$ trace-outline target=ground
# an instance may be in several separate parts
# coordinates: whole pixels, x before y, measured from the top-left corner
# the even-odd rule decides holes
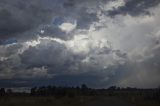
[[[67,97],[63,97],[45,96],[3,96],[5,97],[0,97],[0,106],[160,106],[160,102],[155,100],[146,100],[142,97],[134,96],[124,96],[126,97],[120,96],[85,96]]]

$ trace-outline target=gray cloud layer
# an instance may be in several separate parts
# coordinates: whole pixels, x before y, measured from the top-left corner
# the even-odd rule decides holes
[[[117,0],[61,0],[13,0],[15,1],[7,0],[1,0],[0,3],[0,87],[22,87],[53,84],[64,85],[77,85],[85,83],[93,87],[107,87],[113,85],[121,86],[144,87],[156,87],[160,85],[159,70],[160,58],[159,54],[160,48],[160,27],[159,16],[160,18],[159,9],[159,0],[124,0],[125,5],[120,5]],[[101,7],[109,6],[114,3],[118,3],[109,10],[106,10]]]
[[[26,0],[16,0],[12,1],[8,0],[1,0],[0,3],[0,30],[0,39],[16,38],[20,37],[22,40],[22,38],[27,39],[31,37],[31,39],[36,37],[34,32],[32,31],[36,31],[36,29],[45,27],[45,25],[49,25],[53,22],[56,17],[61,17],[65,20],[77,20],[77,28],[84,29],[89,27],[91,23],[98,20],[96,13],[89,13],[86,11],[90,8],[96,9],[98,8],[96,5],[103,1],[101,0],[98,2],[95,0],[91,2],[89,1],[81,1],[81,2],[74,0],[60,0],[62,1],[56,0],[33,0],[35,1],[30,0],[24,1]],[[63,36],[58,34],[60,34],[64,32],[58,31],[58,32],[54,29],[55,27],[52,29],[55,31],[51,31],[52,35],[57,36]],[[57,30],[59,30],[58,27]]]
[[[160,2],[159,0],[126,0],[126,4],[123,6],[121,6],[116,9],[109,11],[108,15],[109,14],[111,16],[117,15],[120,14],[126,15],[124,14],[129,14],[133,16],[135,16],[143,14],[145,15],[146,14],[150,14],[148,10],[150,8],[157,6]]]

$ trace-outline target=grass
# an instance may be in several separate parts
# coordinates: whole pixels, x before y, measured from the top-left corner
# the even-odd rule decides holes
[[[119,95],[111,96],[107,95],[105,96],[77,96],[70,98],[66,96],[64,97],[59,97],[59,98],[52,96],[6,96],[0,97],[0,106],[160,106],[160,102],[155,100],[149,100],[144,98],[144,96],[138,95],[129,95],[125,96],[123,95]]]

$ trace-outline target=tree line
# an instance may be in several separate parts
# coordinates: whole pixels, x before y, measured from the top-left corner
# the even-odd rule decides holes
[[[71,97],[83,95],[87,96],[88,95],[95,95],[95,89],[92,89],[88,87],[84,84],[82,84],[81,87],[77,86],[78,87],[70,87],[54,86],[47,86],[37,87],[31,88],[31,90],[30,94],[33,96],[54,96],[58,97],[67,96]]]
[[[30,93],[27,93],[28,95],[33,96],[54,96],[58,98],[58,97],[62,97],[66,96],[70,97],[81,96],[98,96],[96,95],[104,96],[108,96],[125,95],[123,96],[130,95],[139,95],[147,97],[145,98],[160,100],[160,86],[159,88],[151,89],[141,89],[128,87],[124,88],[116,87],[117,86],[112,86],[106,89],[97,89],[89,88],[87,85],[83,84],[79,87],[80,86],[75,87],[59,86],[48,86],[34,87],[30,89]],[[0,91],[0,96],[3,96],[13,94],[17,94],[10,89],[5,90],[5,88],[1,88]]]

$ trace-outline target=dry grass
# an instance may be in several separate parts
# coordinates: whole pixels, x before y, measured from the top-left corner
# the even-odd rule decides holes
[[[53,96],[46,96],[48,97],[42,96],[7,96],[3,96],[5,97],[0,97],[0,106],[160,106],[160,103],[157,101],[151,100],[149,101],[144,99],[143,97],[139,96],[124,96],[126,97],[120,96],[77,96],[73,98],[66,97],[56,98]]]

